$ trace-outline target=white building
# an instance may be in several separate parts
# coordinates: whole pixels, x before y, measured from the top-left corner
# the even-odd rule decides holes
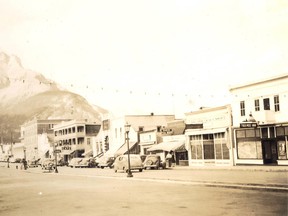
[[[235,160],[235,164],[269,164],[288,165],[287,145],[288,129],[288,117],[287,113],[288,107],[288,74],[280,76],[232,87],[230,91],[232,95],[233,125],[234,129]]]
[[[233,166],[233,147],[231,143],[232,118],[231,113],[231,109],[230,105],[220,106],[222,107],[207,108],[197,111],[189,113],[186,113],[186,120],[185,118],[186,128],[185,132],[186,140],[186,148],[188,151],[188,158],[189,166],[203,166],[207,165],[218,166]]]

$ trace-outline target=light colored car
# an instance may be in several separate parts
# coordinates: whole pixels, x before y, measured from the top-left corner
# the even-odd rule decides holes
[[[97,165],[97,167],[102,168],[102,169],[106,167],[113,168],[113,164],[115,160],[115,157],[110,157],[104,156],[100,158],[99,158],[97,162],[98,162]]]
[[[128,172],[128,155],[121,155],[117,157],[114,162],[114,171],[117,172],[119,170],[126,172]],[[142,172],[143,168],[142,161],[140,155],[132,154],[130,154],[130,170],[139,170],[139,172]]]
[[[81,161],[85,158],[72,158],[69,163],[68,166],[72,168],[76,168],[82,166],[80,165]]]
[[[84,168],[89,168],[96,167],[96,163],[94,158],[82,158],[82,159],[79,163],[79,167]]]
[[[160,156],[158,155],[147,155],[147,157],[145,159],[144,164],[143,162],[144,169],[158,169],[160,168],[165,169],[166,167],[166,162],[164,162],[162,161]]]

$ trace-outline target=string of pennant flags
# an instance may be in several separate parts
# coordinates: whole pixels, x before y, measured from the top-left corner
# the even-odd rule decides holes
[[[71,83],[72,84],[67,84],[61,85],[68,90],[75,92],[79,90],[83,92],[97,94],[105,93],[110,94],[120,94],[122,93],[127,95],[144,96],[160,96],[179,97],[183,97],[190,98],[188,97],[201,98],[226,98],[239,97],[239,95],[235,94],[230,94],[227,88],[227,93],[220,92],[218,93],[214,91],[213,93],[193,92],[188,92],[190,93],[184,92],[171,91],[144,90],[142,89],[140,90],[124,88],[115,88],[108,86],[96,86]],[[30,82],[30,80],[20,79],[22,78],[16,78],[6,77],[8,81],[9,80],[18,81],[23,83],[24,84],[28,82]],[[52,81],[40,81],[39,79],[39,85],[43,84],[46,85],[56,85],[56,82]],[[253,97],[253,95],[247,93],[246,97],[249,98]],[[267,97],[270,95],[266,94],[268,95],[261,95],[261,97]],[[278,94],[285,93],[288,91],[284,91],[282,92],[278,92]],[[210,90],[213,91],[213,89]],[[283,96],[286,97],[286,95]]]

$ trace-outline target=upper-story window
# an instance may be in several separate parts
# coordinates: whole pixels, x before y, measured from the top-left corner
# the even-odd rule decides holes
[[[139,126],[139,132],[143,132],[144,131],[144,127],[143,126]]]
[[[274,106],[275,112],[281,111],[280,110],[280,106],[279,95],[275,95],[274,98]]]
[[[241,116],[245,116],[245,101],[241,101],[240,104],[240,112]]]
[[[264,98],[263,100],[264,110],[270,110],[270,102],[269,98]]]
[[[87,138],[87,145],[90,145],[91,143],[91,139],[89,138]]]
[[[259,99],[255,99],[257,100],[254,100],[255,111],[260,111],[260,103]]]

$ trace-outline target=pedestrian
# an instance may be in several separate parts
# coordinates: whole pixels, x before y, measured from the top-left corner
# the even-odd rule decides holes
[[[9,164],[10,160],[10,157],[8,155],[7,162],[7,168],[10,168]]]
[[[172,158],[172,153],[171,155],[172,151],[171,151],[166,155],[166,159],[165,157],[166,161],[167,165],[168,163],[168,167],[171,167],[171,164],[172,160],[171,162]]]
[[[24,169],[25,171],[27,168],[27,160],[26,162],[25,158],[23,158],[22,161]]]

